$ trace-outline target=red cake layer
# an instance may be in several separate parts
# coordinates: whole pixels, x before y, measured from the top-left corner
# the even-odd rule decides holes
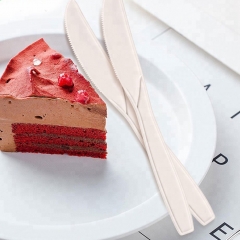
[[[64,135],[58,136],[58,135],[38,134],[35,135],[31,134],[32,135],[24,134],[15,134],[14,136],[14,140],[17,145],[26,143],[27,144],[35,143],[40,144],[50,144],[48,145],[55,144],[68,146],[89,147],[106,151],[107,147],[106,143],[102,141],[98,142],[94,138],[93,141],[89,138],[83,138],[79,139],[79,137],[75,138],[72,138],[68,136]]]
[[[97,139],[106,140],[106,132],[97,129],[85,128],[70,127],[51,125],[31,124],[15,123],[13,124],[12,125],[12,132],[16,134],[34,133],[36,134],[43,133],[61,135],[74,136],[78,136],[86,138],[90,138]]]
[[[38,146],[34,146],[20,145],[19,147],[18,145],[16,150],[19,152],[40,153],[51,154],[66,154],[74,156],[84,156],[89,157],[106,159],[106,157],[107,153],[105,152],[84,151],[78,151],[62,149],[44,148]]]
[[[12,128],[13,136],[16,147],[16,151],[23,152],[34,152],[54,154],[65,154],[79,156],[83,156],[101,158],[106,158],[106,150],[107,146],[104,140],[106,139],[106,132],[96,129],[86,129],[74,127],[70,127],[51,125],[32,124],[18,123],[13,123]]]

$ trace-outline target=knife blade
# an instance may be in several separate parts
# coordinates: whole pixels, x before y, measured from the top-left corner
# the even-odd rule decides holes
[[[117,77],[121,83],[123,88],[135,111],[143,138],[151,167],[153,171],[158,188],[167,209],[174,225],[179,234],[182,235],[188,234],[194,230],[192,219],[185,195],[173,163],[155,119],[151,106],[142,72],[131,34],[122,0],[104,0],[102,13],[102,21],[103,33],[109,57]]]
[[[120,98],[115,95],[108,95],[108,91],[117,88],[118,93],[124,96],[124,92],[121,85],[112,70],[112,66],[110,66],[111,71],[105,72],[99,71],[99,68],[102,68],[102,64],[105,64],[106,58],[110,64],[107,54],[104,53],[104,50],[88,24],[75,0],[70,0],[67,6],[65,14],[65,26],[67,35],[74,53],[77,57],[80,64],[84,66],[84,70],[88,69],[89,72],[95,71],[97,74],[91,76],[90,80],[97,88],[100,92],[105,93],[105,97],[113,104],[128,122],[144,148],[143,141],[135,114],[128,99],[124,97]],[[172,157],[185,193],[192,213],[199,222],[204,226],[214,218],[213,212],[207,200],[202,192],[181,163],[171,151]],[[76,44],[83,48],[86,45],[94,46],[95,53],[105,59],[92,64],[93,58],[91,62],[85,55],[85,52],[79,51],[73,46]],[[98,79],[100,78],[105,79],[104,84]],[[82,45],[78,44],[82,41],[86,42]],[[105,78],[107,74],[109,74],[109,78]],[[80,28],[80,31],[77,35],[77,32]]]

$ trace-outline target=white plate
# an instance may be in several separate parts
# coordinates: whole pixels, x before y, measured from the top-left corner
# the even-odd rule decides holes
[[[52,155],[13,153],[0,153],[0,238],[8,239],[29,240],[42,239],[46,240],[107,239],[112,239],[132,233],[163,218],[166,214],[166,210],[158,194],[145,153],[128,125],[117,111],[108,105],[107,133],[108,151],[108,157],[107,161],[95,159]],[[157,46],[137,46],[156,117],[166,141],[183,163],[197,182],[199,184],[206,174],[212,159],[216,142],[216,126],[213,111],[205,90],[185,65],[172,55]],[[61,30],[51,28],[51,23],[41,20],[41,30],[32,23],[14,34],[5,27],[1,25],[0,58],[0,74],[2,73],[9,59],[26,46],[43,36],[50,46],[76,62],[68,45],[65,35],[61,34]],[[24,26],[26,23],[13,23],[10,27],[16,29],[20,26]]]

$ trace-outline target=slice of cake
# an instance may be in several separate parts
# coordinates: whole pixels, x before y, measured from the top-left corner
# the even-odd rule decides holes
[[[78,71],[72,60],[65,58],[59,53],[49,47],[42,38],[29,46],[13,58],[9,62],[0,80],[0,150],[11,152],[27,152],[57,154],[65,154],[79,156],[85,156],[99,158],[106,158],[106,132],[105,128],[106,122],[106,105],[89,83]]]

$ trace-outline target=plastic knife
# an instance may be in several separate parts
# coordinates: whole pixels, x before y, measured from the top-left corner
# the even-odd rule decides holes
[[[128,122],[140,141],[144,148],[144,145],[138,124],[136,116],[129,101],[125,96],[121,85],[113,72],[111,64],[107,55],[97,39],[83,15],[78,5],[74,0],[70,0],[67,6],[65,16],[65,25],[67,34],[72,48],[79,62],[92,82],[118,110]],[[206,225],[214,219],[214,214],[206,198],[179,160],[175,156],[171,151],[170,153],[172,157],[186,196],[190,208],[193,215],[202,225]]]
[[[192,218],[190,212],[185,195],[168,150],[167,149],[164,140],[156,122],[151,106],[142,72],[131,34],[126,15],[122,0],[104,0],[103,8],[102,21],[103,33],[108,53],[113,67],[117,77],[121,83],[126,95],[130,101],[136,114],[151,167],[160,193],[174,225],[179,234],[182,235],[188,234],[194,230]]]

